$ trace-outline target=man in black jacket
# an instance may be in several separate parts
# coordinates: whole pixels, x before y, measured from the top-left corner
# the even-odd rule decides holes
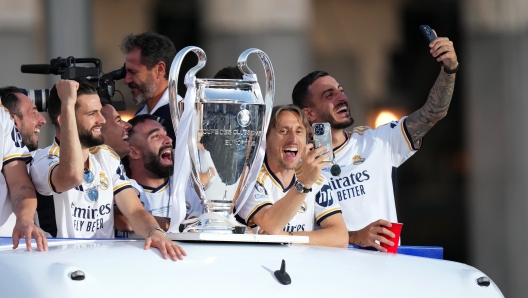
[[[168,87],[168,78],[171,65],[176,53],[175,47],[171,40],[165,36],[152,32],[147,32],[136,35],[131,34],[125,37],[122,43],[121,48],[126,55],[125,67],[126,71],[125,83],[130,87],[134,102],[139,105],[143,105],[136,113],[136,115],[149,114],[162,118],[160,122],[166,129],[167,133],[175,145],[175,134],[170,115]]]

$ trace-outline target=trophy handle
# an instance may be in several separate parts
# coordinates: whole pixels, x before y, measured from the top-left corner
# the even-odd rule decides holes
[[[270,60],[268,56],[262,51],[258,49],[254,48],[250,48],[240,54],[237,64],[242,73],[249,75],[255,73],[247,66],[247,59],[250,54],[255,53],[260,59],[265,71],[266,77],[266,92],[265,96],[266,112],[266,122],[264,128],[266,130],[269,123],[270,118],[273,105],[275,88],[275,80],[274,71]]]
[[[177,96],[178,79],[179,73],[183,59],[188,53],[192,51],[197,55],[198,59],[198,64],[189,70],[187,73],[188,76],[195,76],[195,74],[205,66],[206,60],[206,54],[201,48],[193,46],[188,46],[178,52],[173,61],[170,69],[169,78],[169,103],[172,123],[175,131],[177,131],[178,126],[181,114]]]

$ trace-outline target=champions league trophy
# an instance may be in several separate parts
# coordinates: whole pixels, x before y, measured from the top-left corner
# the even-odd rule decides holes
[[[183,49],[176,55],[171,67],[169,77],[169,89],[171,116],[177,137],[174,160],[175,168],[173,180],[175,184],[176,198],[181,201],[191,173],[193,185],[198,191],[205,212],[196,219],[183,222],[195,221],[187,227],[184,232],[207,233],[233,233],[237,226],[243,226],[234,220],[233,212],[236,200],[243,197],[241,204],[245,199],[246,188],[249,182],[255,181],[263,161],[265,150],[265,136],[273,104],[275,79],[271,61],[265,53],[257,49],[248,49],[238,57],[238,67],[244,75],[243,80],[231,79],[199,79],[194,76],[206,64],[206,56],[203,50],[197,47],[190,46]],[[187,89],[185,99],[178,101],[178,76],[183,59],[190,52],[194,52],[198,58],[198,64],[188,71],[184,78]],[[248,55],[256,53],[264,67],[266,78],[266,92],[263,100],[256,76],[247,65]],[[173,222],[176,212],[181,220],[185,215],[185,205],[180,202],[177,208],[172,208]]]

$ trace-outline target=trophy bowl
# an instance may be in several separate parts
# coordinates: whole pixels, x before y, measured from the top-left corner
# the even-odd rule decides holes
[[[244,79],[199,79],[194,76],[206,63],[205,53],[198,47],[186,47],[177,54],[172,64],[169,77],[169,90],[172,121],[177,133],[176,141],[175,162],[190,163],[189,171],[205,212],[196,221],[185,229],[186,232],[232,233],[233,226],[241,225],[235,222],[232,215],[236,201],[240,198],[250,181],[255,181],[263,160],[265,136],[273,103],[274,87],[274,75],[270,60],[265,53],[257,49],[249,49],[241,54],[237,65],[244,75]],[[177,81],[182,59],[191,51],[196,53],[199,59],[197,66],[189,70],[185,76],[187,94],[183,100],[177,102]],[[256,77],[247,66],[247,58],[252,53],[256,53],[260,58],[266,73],[266,97],[264,101]],[[183,143],[186,143],[187,152],[178,152],[178,147],[184,148]],[[183,171],[175,174],[184,176],[189,174]]]

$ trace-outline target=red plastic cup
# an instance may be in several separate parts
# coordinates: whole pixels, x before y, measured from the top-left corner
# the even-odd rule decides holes
[[[402,227],[403,223],[390,223],[393,225],[390,227],[385,227],[385,228],[394,233],[395,237],[394,238],[390,238],[390,237],[384,234],[379,234],[385,237],[387,239],[393,242],[395,244],[392,246],[390,246],[384,243],[379,243],[382,247],[386,248],[388,253],[393,253],[393,254],[397,253],[399,242]]]

